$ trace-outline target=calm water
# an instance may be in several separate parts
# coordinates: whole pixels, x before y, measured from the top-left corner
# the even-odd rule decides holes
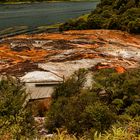
[[[71,18],[74,18],[86,13],[96,8],[97,2],[52,2],[54,3],[49,2],[47,3],[37,3],[29,4],[11,5],[0,5],[0,30],[11,27],[16,26],[21,26],[26,25],[24,26],[34,27],[38,26],[54,24],[56,23],[63,22]]]

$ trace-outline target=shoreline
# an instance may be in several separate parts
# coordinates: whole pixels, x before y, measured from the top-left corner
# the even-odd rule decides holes
[[[53,2],[51,3],[56,2],[99,2],[99,0],[65,0],[67,1],[63,0],[47,0],[49,1],[45,1],[39,2],[40,1],[33,2],[29,1],[21,2],[0,2],[0,5],[14,5],[27,4],[41,3]]]
[[[46,33],[50,33],[59,32],[59,26],[63,23],[58,23],[56,24],[40,26],[30,29],[29,27],[25,26],[26,27],[22,26],[13,27],[13,29],[11,32],[9,29],[8,33],[6,30],[6,34],[3,30],[0,30],[0,39],[6,38],[8,37],[12,37],[17,35],[26,34],[35,34]]]

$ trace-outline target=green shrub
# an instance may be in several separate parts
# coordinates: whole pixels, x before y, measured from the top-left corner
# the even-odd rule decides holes
[[[138,119],[140,115],[140,75],[140,69],[136,69],[130,70],[122,74],[116,73],[114,69],[103,69],[93,73],[93,78],[94,80],[92,89],[83,89],[83,85],[85,78],[85,73],[81,72],[77,78],[73,75],[66,81],[58,86],[55,90],[53,97],[53,101],[50,109],[46,117],[46,128],[48,128],[50,132],[55,132],[56,128],[62,128],[66,129],[70,133],[79,135],[83,135],[92,136],[97,131],[102,133],[109,129],[115,122],[119,122],[124,125],[129,122],[136,117]],[[119,129],[120,131],[124,131],[123,129]],[[79,83],[80,80],[80,85]]]
[[[128,23],[128,31],[132,33],[139,33],[140,29],[140,18],[135,19],[137,20],[131,21]]]
[[[89,16],[87,20],[88,27],[91,29],[101,29],[103,25],[105,22],[105,18],[104,18],[99,15],[91,15],[93,16]]]
[[[97,98],[94,94],[87,91],[82,91],[86,93],[80,93],[79,95],[75,96],[73,96],[67,99],[68,98],[61,97],[59,98],[53,103],[51,108],[47,115],[46,124],[46,129],[47,127],[50,131],[54,131],[57,128],[65,127],[70,133],[84,134],[84,132],[89,131],[91,128],[97,131],[101,131],[101,132],[107,129],[115,120],[115,118],[113,114],[106,105],[101,103],[102,102],[97,102],[98,100],[98,96]]]
[[[130,32],[131,33],[135,33],[139,34],[140,32],[140,10],[140,1],[136,0],[101,0],[99,4],[97,6],[95,10],[90,13],[87,19],[87,20],[79,20],[79,22],[76,18],[76,20],[72,20],[68,22],[67,22],[60,26],[61,32],[62,30],[79,29],[116,29]]]
[[[67,81],[62,84],[61,84],[56,88],[53,97],[53,102],[51,107],[46,117],[46,128],[48,128],[51,132],[55,130],[57,128],[65,128],[71,133],[83,134],[91,129],[93,129],[96,131],[101,131],[101,132],[107,129],[115,120],[115,116],[105,104],[101,103],[96,93],[90,92],[89,90],[83,89],[82,88],[83,82],[85,79],[85,73],[82,72],[78,72],[79,78],[78,78],[73,75]]]
[[[71,96],[79,93],[81,89],[84,85],[86,79],[85,78],[86,73],[87,73],[85,69],[80,69],[80,70],[75,72],[71,77],[61,84],[59,84],[59,86],[55,88],[55,91],[52,96],[52,97],[55,101],[57,98],[62,96],[63,97],[69,97]]]
[[[26,103],[27,93],[25,92],[24,85],[17,79],[9,77],[5,77],[0,80],[0,136],[2,139],[7,136],[9,136],[9,139],[21,139],[26,137],[27,138],[31,138],[35,133],[33,125],[34,125],[34,120],[29,109],[26,108]]]
[[[121,74],[119,74],[112,72],[102,70],[98,72],[94,75],[94,78],[95,82],[93,86],[93,91],[98,93],[97,94],[99,95],[100,99],[107,103],[113,111],[114,111],[118,114],[122,114],[127,112],[124,111],[132,105],[136,103],[140,104],[139,100],[138,100],[140,97],[139,91],[140,87],[140,71],[139,69],[137,70],[131,70],[125,73]],[[138,112],[136,112],[133,116],[137,115]],[[101,93],[104,91],[104,94]],[[137,108],[138,110],[140,109],[138,108]]]

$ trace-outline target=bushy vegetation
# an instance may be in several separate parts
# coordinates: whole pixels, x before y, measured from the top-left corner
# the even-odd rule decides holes
[[[140,114],[140,69],[133,70],[129,70],[129,71],[122,74],[118,74],[112,69],[104,69],[93,73],[93,84],[92,89],[87,89],[83,88],[84,83],[85,81],[86,73],[83,69],[73,75],[68,80],[56,87],[55,91],[53,95],[53,99],[51,107],[46,117],[46,127],[52,134],[57,128],[67,130],[69,134],[74,134],[77,136],[84,136],[88,139],[94,140],[95,134],[101,133],[102,140],[105,140],[102,138],[109,134],[108,140],[111,140],[113,136],[115,136],[116,131],[121,131],[122,135],[126,135],[126,133],[129,133],[127,128],[131,129],[130,124],[139,124],[140,122],[139,118]],[[135,135],[135,130],[131,134],[136,136],[137,138],[140,134],[139,128],[137,125],[136,129],[138,129]],[[113,126],[113,130],[110,130],[112,127]]]
[[[60,29],[60,31],[64,30],[77,29],[115,29],[120,30],[127,31],[131,33],[140,33],[140,0],[101,0],[101,1],[97,6],[95,10],[91,12],[91,13],[86,20],[82,18],[74,19],[76,20],[71,20],[61,25],[59,29]]]
[[[140,69],[133,69],[121,74],[116,73],[115,69],[104,69],[97,71],[93,72],[93,79],[92,88],[88,89],[84,86],[86,80],[87,70],[81,69],[73,74],[70,78],[56,87],[52,97],[52,103],[50,108],[46,115],[46,128],[49,132],[55,134],[48,140],[114,140],[112,139],[119,140],[140,140]],[[27,96],[23,84],[17,79],[9,77],[3,77],[0,82],[0,134],[0,138],[5,139],[31,139],[36,136],[35,124],[32,115],[30,108],[26,107]]]
[[[140,122],[137,122],[133,120],[131,121],[127,124],[123,125],[120,124],[114,125],[107,131],[103,134],[96,132],[93,134],[91,138],[87,137],[88,136],[77,137],[74,135],[68,134],[68,132],[67,131],[63,131],[57,130],[57,133],[52,137],[47,140],[93,140],[91,139],[96,140],[139,140],[140,138]]]
[[[10,77],[3,77],[0,81],[0,139],[15,139],[19,140],[28,138],[32,138],[34,136],[35,132],[34,120],[31,114],[31,111],[26,107],[26,103],[27,95],[25,91],[24,86],[19,80],[14,78],[14,79]]]

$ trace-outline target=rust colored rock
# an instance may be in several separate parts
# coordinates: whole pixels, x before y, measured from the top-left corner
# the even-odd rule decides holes
[[[116,67],[115,66],[115,70],[119,73],[123,73],[127,71],[126,70],[124,67],[120,66]]]
[[[112,66],[107,63],[99,63],[93,67],[92,70],[94,70],[107,69],[112,68]]]

